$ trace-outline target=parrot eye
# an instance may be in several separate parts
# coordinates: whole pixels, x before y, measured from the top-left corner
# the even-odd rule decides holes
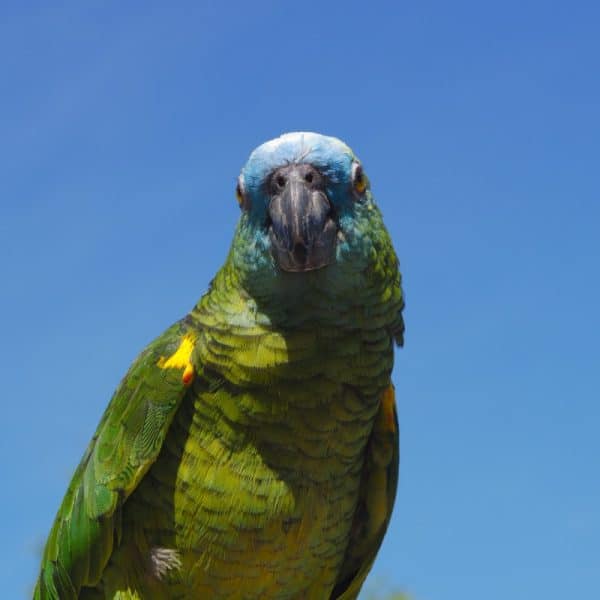
[[[368,183],[368,179],[364,173],[362,166],[358,163],[354,163],[352,170],[352,184],[355,191],[360,195],[364,193],[367,188]]]
[[[249,206],[249,202],[245,194],[243,183],[241,177],[238,180],[236,187],[236,197],[238,204],[242,210],[248,210]]]

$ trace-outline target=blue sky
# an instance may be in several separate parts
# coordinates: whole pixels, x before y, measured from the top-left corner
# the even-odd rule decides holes
[[[407,336],[394,371],[401,422],[401,481],[393,522],[369,584],[408,590],[416,600],[519,600],[600,597],[600,404],[599,162],[600,156],[599,4],[590,2],[360,2],[140,3],[18,3],[8,0],[0,10],[0,262],[2,333],[0,360],[4,393],[1,437],[3,539],[0,572],[5,598],[25,597],[36,574],[39,550],[72,473],[116,384],[140,348],[193,305],[225,257],[238,214],[234,193],[236,176],[253,147],[287,130],[313,130],[343,138],[361,157],[401,259],[407,300]]]

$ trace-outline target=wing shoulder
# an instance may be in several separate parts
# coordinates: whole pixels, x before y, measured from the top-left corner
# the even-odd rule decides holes
[[[113,550],[120,537],[120,517],[122,505],[157,458],[172,420],[194,376],[191,355],[196,339],[194,329],[183,319],[171,327],[155,340],[138,356],[117,388],[73,477],[59,510],[45,547],[40,575],[34,595],[35,599],[77,598],[81,587],[92,586],[98,582]]]

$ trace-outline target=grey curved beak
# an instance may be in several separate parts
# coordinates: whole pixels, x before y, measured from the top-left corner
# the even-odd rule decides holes
[[[331,203],[321,186],[311,181],[307,183],[306,169],[286,169],[285,177],[279,176],[279,192],[273,195],[268,209],[271,221],[270,236],[274,257],[281,269],[287,271],[302,272],[321,268],[334,261],[337,227],[332,215]]]

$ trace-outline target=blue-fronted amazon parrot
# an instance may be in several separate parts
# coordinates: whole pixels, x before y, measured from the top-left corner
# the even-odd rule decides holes
[[[242,170],[236,189],[241,215],[226,262],[191,312],[160,335],[138,356],[116,390],[71,481],[48,538],[34,595],[36,599],[252,599],[355,599],[374,561],[390,519],[396,490],[398,465],[398,427],[391,376],[395,344],[403,344],[403,301],[397,257],[361,164],[349,147],[337,139],[312,133],[289,133],[257,147]]]

